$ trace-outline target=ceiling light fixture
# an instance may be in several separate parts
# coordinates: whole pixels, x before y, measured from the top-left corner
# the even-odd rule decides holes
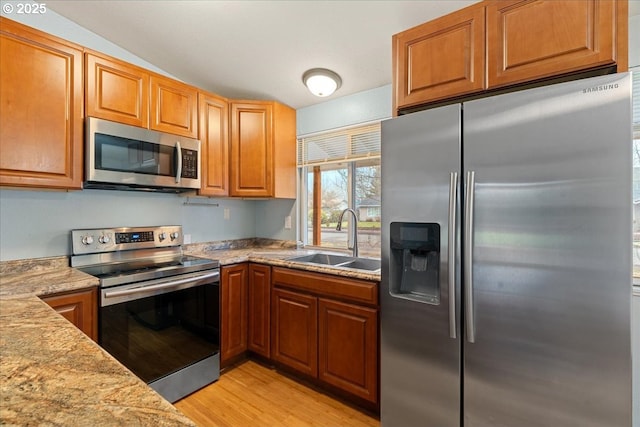
[[[331,70],[320,68],[315,68],[306,71],[302,77],[303,82],[312,94],[319,97],[327,97],[334,93],[341,86],[342,81],[339,75]]]

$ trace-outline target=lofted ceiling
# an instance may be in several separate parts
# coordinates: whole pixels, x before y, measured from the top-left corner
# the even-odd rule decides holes
[[[388,1],[140,1],[50,0],[46,3],[48,8],[112,42],[185,82],[229,98],[277,100],[297,109],[331,99],[390,84],[392,79],[391,62],[391,38],[394,34],[476,2],[454,0]],[[329,98],[317,98],[310,94],[302,84],[302,75],[308,68],[330,68],[342,77],[342,87]]]

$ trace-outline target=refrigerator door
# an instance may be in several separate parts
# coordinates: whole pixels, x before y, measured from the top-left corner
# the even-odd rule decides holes
[[[455,266],[458,246],[450,243],[456,241],[459,229],[457,204],[459,200],[456,181],[460,172],[461,117],[459,104],[395,118],[382,123],[382,189],[384,200],[382,207],[382,279],[380,292],[381,310],[381,424],[386,427],[437,426],[460,426],[460,325],[455,316],[460,304],[459,271]]]
[[[470,262],[472,281],[468,290],[473,303],[466,307],[467,338],[473,337],[473,343],[464,340],[464,423],[465,427],[546,426],[631,426],[630,297],[631,285],[631,126],[630,75],[618,74],[539,88],[464,103],[464,175],[474,172],[475,184],[466,189],[465,197],[474,196],[470,232],[464,239],[474,241],[465,263]]]

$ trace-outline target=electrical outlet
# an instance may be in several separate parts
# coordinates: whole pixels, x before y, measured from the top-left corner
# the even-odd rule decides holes
[[[184,244],[188,244],[191,243],[192,239],[191,234],[184,234],[183,238],[183,242]]]
[[[225,220],[229,220],[230,218],[230,209],[228,208],[224,208],[224,218]]]
[[[292,228],[291,217],[292,216],[286,216],[284,225],[285,229],[290,229]]]

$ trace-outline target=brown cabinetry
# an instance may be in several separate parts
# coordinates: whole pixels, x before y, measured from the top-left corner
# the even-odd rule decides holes
[[[317,298],[307,294],[280,289],[273,289],[273,352],[272,356],[273,360],[281,363],[309,376],[316,377],[318,365],[317,316]]]
[[[86,290],[68,293],[59,294],[42,297],[41,299],[78,328],[94,341],[98,342],[97,325],[97,290],[94,288]]]
[[[88,52],[86,56],[86,106],[87,116],[95,117],[164,132],[195,138],[197,137],[197,119],[198,97],[196,88],[166,77],[158,75],[139,67],[96,52]]]
[[[395,104],[398,108],[480,91],[485,88],[485,6],[480,3],[418,26],[393,36],[393,42]]]
[[[193,138],[197,138],[198,100],[197,89],[188,85],[182,83],[162,76],[152,74],[150,78],[150,118],[149,125],[150,129],[184,136]]]
[[[200,92],[198,98],[199,119],[198,124],[198,137],[201,142],[201,151],[202,155],[201,164],[201,187],[200,194],[208,196],[227,196],[229,192],[229,155],[228,122],[229,111],[227,100],[216,95]]]
[[[221,267],[221,321],[220,325],[221,333],[221,366],[233,362],[233,358],[241,355],[245,353],[247,349],[247,304],[248,282],[248,268],[246,263]]]
[[[250,263],[249,269],[248,310],[248,349],[253,352],[267,358],[271,358],[271,343],[270,336],[271,332],[270,328],[271,322],[271,267],[266,265]]]
[[[272,359],[297,371],[318,379],[322,383],[330,385],[336,390],[347,393],[373,405],[378,403],[378,306],[377,283],[373,282],[283,268],[273,267],[272,272],[272,317]]]
[[[72,189],[80,189],[82,184],[83,144],[83,90],[82,47],[73,44],[1,17],[0,20],[0,185],[9,186]]]
[[[296,198],[296,178],[295,174],[296,160],[296,143],[295,110],[278,102],[258,101],[231,101],[230,138],[230,195],[244,197],[263,197]]]
[[[377,310],[370,308],[320,298],[318,303],[319,357],[318,378],[323,381],[364,399],[375,403],[377,399],[377,371],[378,325]]]
[[[140,127],[148,128],[149,74],[144,70],[121,61],[88,52],[85,57],[86,93],[86,116],[100,118]]]
[[[393,36],[393,71],[394,109],[396,113],[400,110],[490,90],[596,69],[609,67],[609,71],[626,72],[628,65],[628,0],[486,0]]]
[[[616,41],[616,1],[604,0],[524,1],[491,1],[487,5],[488,87],[495,87],[522,82],[615,63],[617,58]]]

